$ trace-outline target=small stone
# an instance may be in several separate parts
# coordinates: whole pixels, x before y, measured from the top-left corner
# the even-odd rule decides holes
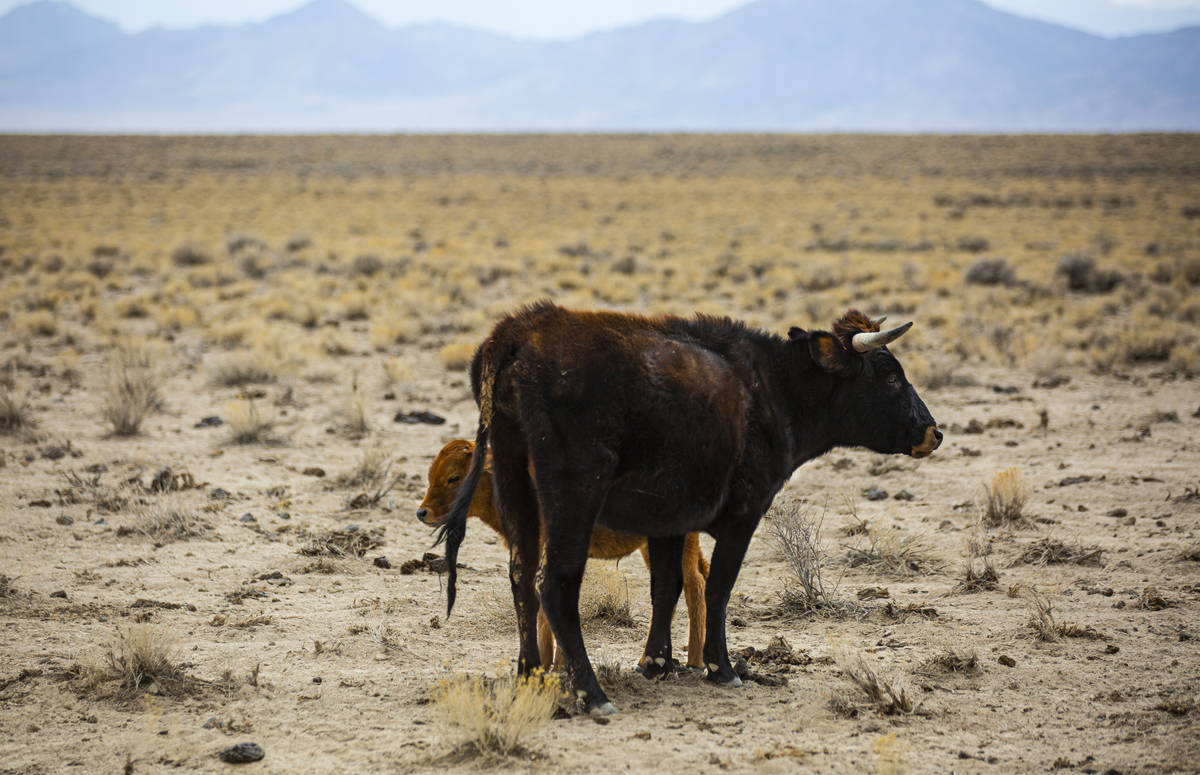
[[[67,593],[63,590],[59,590],[50,594],[50,598],[67,599]]]
[[[1120,649],[1119,647],[1113,644],[1108,644],[1105,648],[1105,654],[1114,654],[1119,653]]]
[[[74,518],[69,515],[63,514],[56,517],[56,523],[60,525],[67,526],[74,524]]]
[[[440,619],[435,615],[430,619],[429,626],[433,629],[441,629]]]
[[[203,729],[224,729],[225,723],[215,716],[206,720],[202,726]]]
[[[320,478],[325,476],[326,474],[325,470],[320,467],[312,466],[304,469],[302,473],[307,476],[311,476]]]
[[[64,457],[67,453],[66,449],[60,446],[51,446],[42,451],[42,457],[51,460],[58,460]]]
[[[261,760],[265,756],[265,752],[258,744],[251,742],[243,742],[227,748],[219,752],[218,756],[223,762],[234,764],[247,763]]]
[[[392,567],[390,562],[386,556],[381,556],[375,558],[373,562],[374,566],[383,569],[389,569]]]
[[[426,557],[424,560],[425,567],[430,571],[434,573],[443,573],[447,571],[447,564],[444,557],[436,556],[432,557]]]
[[[743,628],[747,626],[747,622],[743,619],[739,617],[732,617],[730,620],[730,624],[735,627]]]
[[[394,417],[394,421],[398,423],[409,424],[423,424],[440,425],[445,423],[445,418],[426,410],[422,410],[407,412],[400,410]]]
[[[914,500],[915,496],[911,493],[906,490],[902,490],[893,496],[894,499],[904,501],[910,501]]]
[[[218,427],[224,424],[223,419],[218,416],[205,416],[193,426],[197,428]]]
[[[222,488],[219,487],[210,492],[210,499],[215,500],[228,500],[232,497],[230,493]]]
[[[873,486],[863,490],[863,495],[870,501],[877,501],[887,499],[889,495],[888,492],[877,487]]]
[[[249,513],[245,513],[240,517],[239,521],[245,523],[249,523],[257,521],[253,514]]]
[[[312,682],[315,684],[320,684],[323,682],[323,678],[319,676],[312,678]]]
[[[998,659],[999,663],[1007,667],[1015,667],[1016,661],[1011,657],[1007,655],[1001,655]]]
[[[1128,513],[1127,509],[1120,507],[1111,510],[1107,512],[1107,516],[1119,518],[1126,517]]]

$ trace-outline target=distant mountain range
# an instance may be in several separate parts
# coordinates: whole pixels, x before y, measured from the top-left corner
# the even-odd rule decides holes
[[[344,0],[319,0],[261,23],[128,33],[65,2],[40,0],[0,16],[0,131],[518,131],[522,130],[1059,131],[1199,130],[1200,126],[1200,27],[1113,39],[1010,15],[973,0],[757,0],[708,22],[656,21],[561,41],[529,41],[454,25],[386,26]]]

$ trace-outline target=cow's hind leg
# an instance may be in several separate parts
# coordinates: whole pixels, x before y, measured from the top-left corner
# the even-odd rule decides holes
[[[569,680],[578,698],[589,712],[607,715],[616,711],[599,685],[587,656],[583,640],[578,605],[580,587],[587,559],[592,529],[603,501],[603,492],[593,481],[577,487],[574,482],[549,484],[539,475],[538,488],[544,522],[545,536],[538,586],[542,609],[550,624],[562,656]],[[560,496],[570,493],[569,500]]]
[[[527,454],[519,433],[497,416],[491,436],[493,478],[496,500],[502,525],[509,543],[510,552],[509,577],[517,618],[519,638],[518,673],[526,676],[539,667],[550,667],[543,664],[540,654],[537,623],[539,608],[535,587],[535,580],[539,558],[539,515],[537,502],[527,468]]]
[[[740,686],[741,681],[732,669],[727,650],[725,625],[727,607],[731,592],[757,521],[748,521],[731,525],[720,532],[715,543],[705,590],[707,620],[706,635],[703,651],[708,680],[718,684]]]
[[[648,543],[651,571],[652,619],[644,655],[639,663],[646,678],[657,678],[668,674],[674,670],[676,665],[672,655],[671,628],[674,611],[683,586],[681,569],[684,549],[684,536],[667,538],[649,538]]]

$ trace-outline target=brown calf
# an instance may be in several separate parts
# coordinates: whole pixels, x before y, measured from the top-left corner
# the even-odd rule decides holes
[[[459,439],[448,442],[432,462],[428,475],[428,489],[417,513],[421,523],[438,527],[446,517],[470,466],[474,445],[471,441]],[[682,569],[684,592],[689,621],[688,666],[702,670],[706,615],[705,582],[710,568],[700,548],[698,533],[689,533],[685,540]],[[619,559],[639,549],[648,569],[650,565],[646,537],[616,532],[598,526],[592,534],[588,557],[599,559]],[[493,498],[490,462],[486,464],[471,502],[468,514],[479,518],[504,538],[504,534]],[[541,664],[550,666],[552,658],[556,666],[561,665],[561,656],[555,652],[553,635],[544,614],[538,609],[538,645]]]

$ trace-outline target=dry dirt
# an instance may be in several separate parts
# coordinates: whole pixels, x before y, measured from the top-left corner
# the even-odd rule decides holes
[[[434,327],[380,354],[363,323],[341,328],[348,348],[329,364],[334,377],[280,380],[263,386],[219,387],[211,381],[215,346],[190,343],[186,326],[157,362],[162,402],[132,438],[112,436],[102,422],[107,349],[86,347],[63,367],[61,342],[15,336],[17,317],[6,318],[7,357],[29,389],[32,426],[0,437],[0,773],[226,771],[217,751],[242,741],[256,741],[267,755],[246,772],[638,772],[1197,772],[1200,762],[1200,392],[1185,372],[1135,362],[1100,371],[1078,363],[1061,369],[1057,385],[1025,363],[963,361],[939,390],[917,386],[947,435],[941,450],[923,462],[840,449],[799,469],[767,519],[794,511],[822,519],[826,585],[862,608],[848,616],[788,614],[780,598],[795,582],[765,523],[753,541],[730,604],[729,647],[762,649],[784,637],[802,664],[750,665],[783,685],[749,681],[739,689],[717,688],[690,674],[650,683],[634,672],[649,619],[649,578],[637,554],[620,562],[635,626],[590,623],[584,633],[593,662],[610,668],[603,682],[620,713],[604,725],[584,716],[554,720],[528,739],[524,754],[485,761],[452,756],[458,740],[428,701],[439,680],[458,675],[511,675],[517,654],[503,544],[475,520],[467,531],[456,612],[446,620],[443,577],[425,568],[402,574],[401,565],[431,550],[431,533],[414,518],[430,459],[447,439],[473,436],[476,416],[462,368],[447,368],[445,331]],[[1029,486],[1028,522],[986,532],[1000,580],[993,590],[961,592],[968,534],[994,473],[1014,466]],[[96,675],[119,635],[144,623],[190,679],[123,696]],[[884,715],[842,674],[835,657],[858,652],[885,677],[906,684],[918,700],[914,713]],[[354,499],[363,489],[339,481],[374,444],[394,456],[398,482],[373,505]],[[208,415],[227,418],[240,392],[274,420],[273,443],[229,444],[229,426],[197,427]],[[912,565],[888,572],[849,563],[868,538],[854,531],[863,521],[886,546],[909,546]],[[309,556],[313,536],[350,530],[383,538],[361,556]],[[1049,599],[1057,623],[1084,635],[1043,641],[1030,624],[1029,586]],[[1029,564],[1018,559],[1043,538],[1083,551],[1087,564]],[[199,521],[198,536],[133,532],[168,506]],[[349,374],[358,374],[368,434],[347,433],[343,408]],[[975,657],[975,668],[955,673],[930,663],[950,646]],[[442,425],[396,423],[395,414],[426,410],[446,418]],[[384,380],[377,362],[385,357],[404,362],[402,380]],[[3,231],[10,245],[28,240],[13,209]],[[164,466],[182,490],[163,494],[150,486]],[[677,649],[688,640],[682,602],[673,633]],[[799,313],[772,326],[828,324]],[[872,486],[888,496],[869,501]],[[892,349],[905,362],[904,341]]]

